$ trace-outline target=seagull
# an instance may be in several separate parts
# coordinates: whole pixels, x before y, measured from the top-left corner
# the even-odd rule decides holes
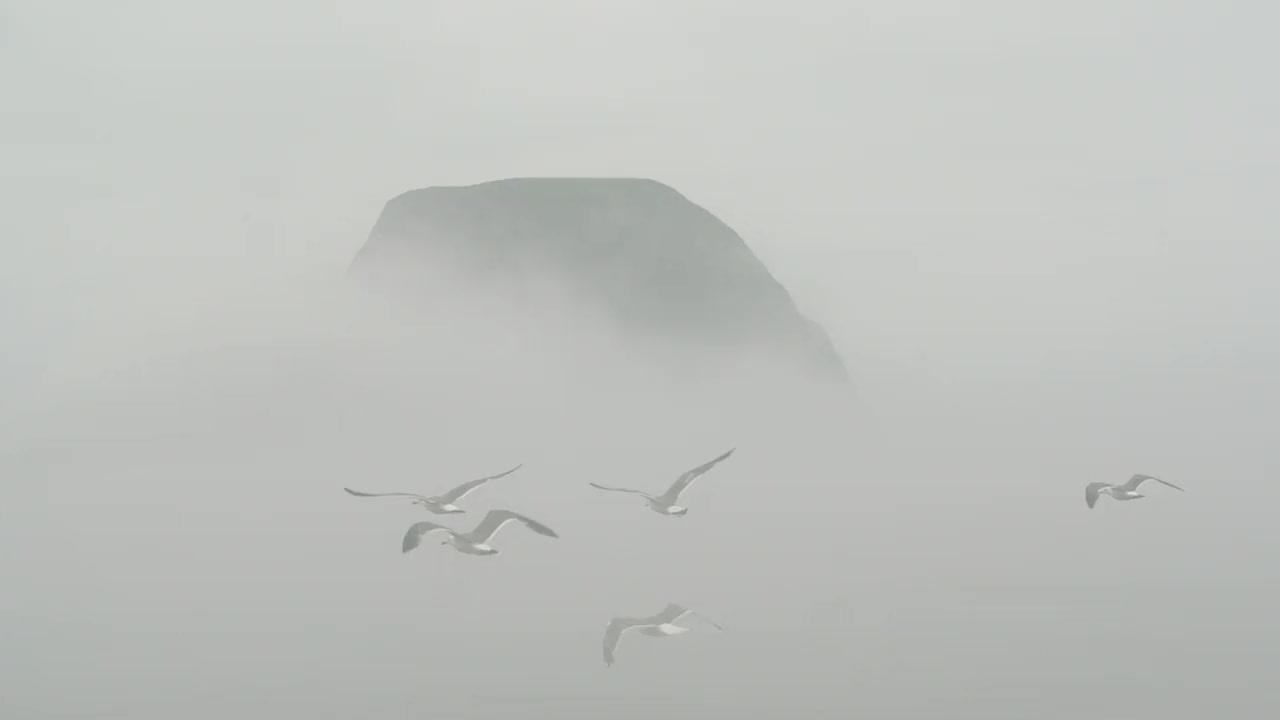
[[[497,479],[513,473],[523,465],[521,464],[507,471],[494,475],[474,480],[464,483],[444,494],[430,497],[412,493],[367,493],[344,488],[346,492],[354,496],[363,497],[404,496],[415,498],[412,503],[423,505],[426,509],[435,514],[452,514],[467,512],[454,504],[487,481]]]
[[[614,654],[623,634],[628,630],[634,629],[646,636],[664,637],[681,634],[691,629],[673,624],[685,616],[698,614],[678,604],[669,604],[662,611],[655,615],[645,618],[629,618],[621,617],[612,619],[607,625],[603,640],[603,656],[606,666],[611,666],[615,660]],[[722,627],[704,616],[698,616],[722,631]]]
[[[418,546],[423,535],[434,530],[444,530],[449,536],[440,544],[453,546],[455,550],[467,554],[487,556],[498,554],[498,550],[492,548],[487,543],[506,523],[513,521],[519,521],[538,534],[554,538],[559,538],[557,533],[545,525],[523,515],[507,510],[490,510],[474,530],[468,533],[461,533],[429,521],[421,521],[410,526],[403,539],[402,552],[406,553]]]
[[[677,505],[680,494],[688,488],[694,480],[731,455],[736,448],[733,448],[718,457],[680,475],[670,487],[662,495],[654,496],[639,490],[604,486],[591,482],[590,485],[600,490],[638,494],[646,498],[647,505],[657,513],[675,516],[684,516],[689,508]]]
[[[1125,483],[1121,485],[1115,485],[1099,482],[1091,483],[1086,486],[1086,501],[1089,508],[1094,507],[1100,495],[1107,495],[1118,501],[1134,500],[1145,496],[1137,492],[1138,487],[1147,480],[1154,480],[1175,489],[1185,492],[1181,487],[1152,476],[1141,474],[1135,474]]]

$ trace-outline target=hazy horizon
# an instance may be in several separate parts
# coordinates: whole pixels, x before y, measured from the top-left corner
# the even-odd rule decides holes
[[[1278,666],[1275,488],[1280,305],[1272,198],[1280,187],[1280,95],[1266,81],[1277,52],[1266,40],[1280,10],[1260,3],[1087,2],[1049,9],[1011,2],[591,3],[223,3],[194,10],[149,0],[108,5],[12,0],[0,6],[1,163],[0,264],[0,477],[8,494],[0,515],[0,714],[7,718],[598,717],[814,717],[1166,719],[1261,715],[1279,704],[1267,671]],[[857,392],[842,398],[745,361],[713,379],[675,380],[618,348],[605,325],[550,311],[539,324],[457,279],[428,306],[399,303],[348,283],[344,274],[387,200],[413,188],[528,177],[647,177],[671,186],[730,225],[838,347]],[[353,499],[340,488],[432,492],[522,462],[523,469],[468,497],[469,514],[443,521],[465,529],[492,507],[520,510],[556,528],[559,540],[506,529],[496,558],[467,557],[431,542],[402,555],[399,537],[424,511],[391,499]],[[669,639],[628,638],[611,669],[600,661],[600,636],[609,617],[652,612],[680,601],[726,625]],[[733,446],[738,451],[694,487],[686,518],[659,517],[627,497],[594,492],[588,481],[652,488]],[[1178,483],[1137,502],[1084,506],[1083,485],[1143,472]]]

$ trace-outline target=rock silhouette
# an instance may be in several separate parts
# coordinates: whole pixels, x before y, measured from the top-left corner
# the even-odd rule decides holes
[[[553,281],[570,292],[575,303],[609,317],[630,335],[722,349],[735,353],[764,353],[783,358],[806,375],[846,383],[847,371],[823,328],[801,314],[787,292],[732,228],[670,187],[646,179],[534,178],[500,180],[467,186],[425,188],[404,193],[388,201],[368,239],[352,263],[349,273],[362,282],[400,286],[431,282],[432,271],[444,268],[498,288],[532,278]]]

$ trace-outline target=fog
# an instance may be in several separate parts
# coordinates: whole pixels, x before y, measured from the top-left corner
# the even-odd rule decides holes
[[[163,3],[9,3],[0,6],[0,192],[0,483],[0,714],[6,718],[601,717],[1203,718],[1208,713],[1258,717],[1278,705],[1270,671],[1280,665],[1275,522],[1280,290],[1275,283],[1280,106],[1269,81],[1277,11],[1261,3],[1083,2],[1052,11],[1011,2],[727,3],[224,3],[196,10]],[[654,177],[730,223],[841,350],[854,384],[844,391],[794,378],[765,359],[685,348],[693,373],[654,363],[606,321],[545,287],[534,303],[443,274],[415,301],[348,282],[345,272],[386,200],[409,189],[520,176]],[[341,487],[432,493],[520,463],[523,469],[467,496],[468,513],[441,521],[465,530],[492,507],[521,511],[557,529],[559,540],[508,527],[495,541],[498,557],[470,557],[429,542],[403,555],[399,538],[424,511],[395,499],[352,499]],[[681,602],[724,624],[664,640],[629,636],[610,669],[599,658],[607,620]],[[631,497],[594,492],[587,481],[659,490],[679,473],[733,446],[737,451],[690,490],[686,518],[658,517]],[[1143,472],[1188,489],[1143,488],[1146,500],[1084,507],[1083,485]]]

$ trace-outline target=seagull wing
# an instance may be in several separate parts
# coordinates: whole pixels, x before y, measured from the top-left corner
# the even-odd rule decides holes
[[[644,623],[658,625],[668,623],[674,623],[685,615],[693,612],[685,607],[674,603],[670,603],[661,611],[655,615],[644,619]]]
[[[626,488],[610,487],[597,484],[593,482],[588,482],[591,486],[605,491],[629,493],[641,495],[652,500],[654,498],[647,493],[639,490]]]
[[[521,522],[530,529],[539,534],[550,537],[559,538],[558,534],[547,526],[526,516],[507,510],[491,510],[474,530],[466,535],[469,540],[476,543],[484,543],[492,537],[507,523],[513,521]]]
[[[705,621],[718,629],[723,630],[723,627],[709,618],[684,606],[672,603],[667,605],[661,612],[649,618],[642,620],[646,624],[652,624],[657,625],[667,623],[675,623],[687,616],[695,616]]]
[[[699,613],[698,616],[719,630],[723,631],[725,629],[721,625],[703,615]]]
[[[623,633],[627,630],[642,624],[642,622],[631,618],[615,618],[607,625],[603,639],[603,656],[606,666],[611,666],[615,660],[615,651],[621,640]]]
[[[442,501],[451,504],[460,500],[472,491],[488,481],[500,478],[510,474],[522,467],[522,464],[507,471],[494,475],[469,481],[458,486],[438,498]]]
[[[1141,474],[1135,474],[1122,486],[1126,489],[1131,491],[1135,490],[1144,482],[1148,480],[1154,480],[1177,490],[1186,492],[1181,487],[1152,476]]]
[[[1104,488],[1111,487],[1109,483],[1096,482],[1095,483],[1091,483],[1086,486],[1086,501],[1089,508],[1093,508],[1095,505],[1099,496],[1099,491]]]
[[[658,500],[669,505],[675,503],[681,493],[691,485],[693,481],[708,471],[717,464],[732,455],[736,448],[728,451],[712,460],[707,462],[680,475],[672,485]]]
[[[725,630],[722,626],[704,615],[700,613],[689,610],[685,610],[685,614],[695,616],[708,623],[719,630]]]
[[[420,521],[410,526],[403,539],[402,546],[402,552],[406,553],[415,548],[419,545],[423,535],[434,530],[443,530],[452,534],[454,532],[448,528],[438,524],[427,521]]]
[[[349,488],[342,488],[348,493],[354,496],[361,497],[404,496],[427,500],[425,496],[419,494],[394,492],[390,493],[369,493],[357,491]]]

